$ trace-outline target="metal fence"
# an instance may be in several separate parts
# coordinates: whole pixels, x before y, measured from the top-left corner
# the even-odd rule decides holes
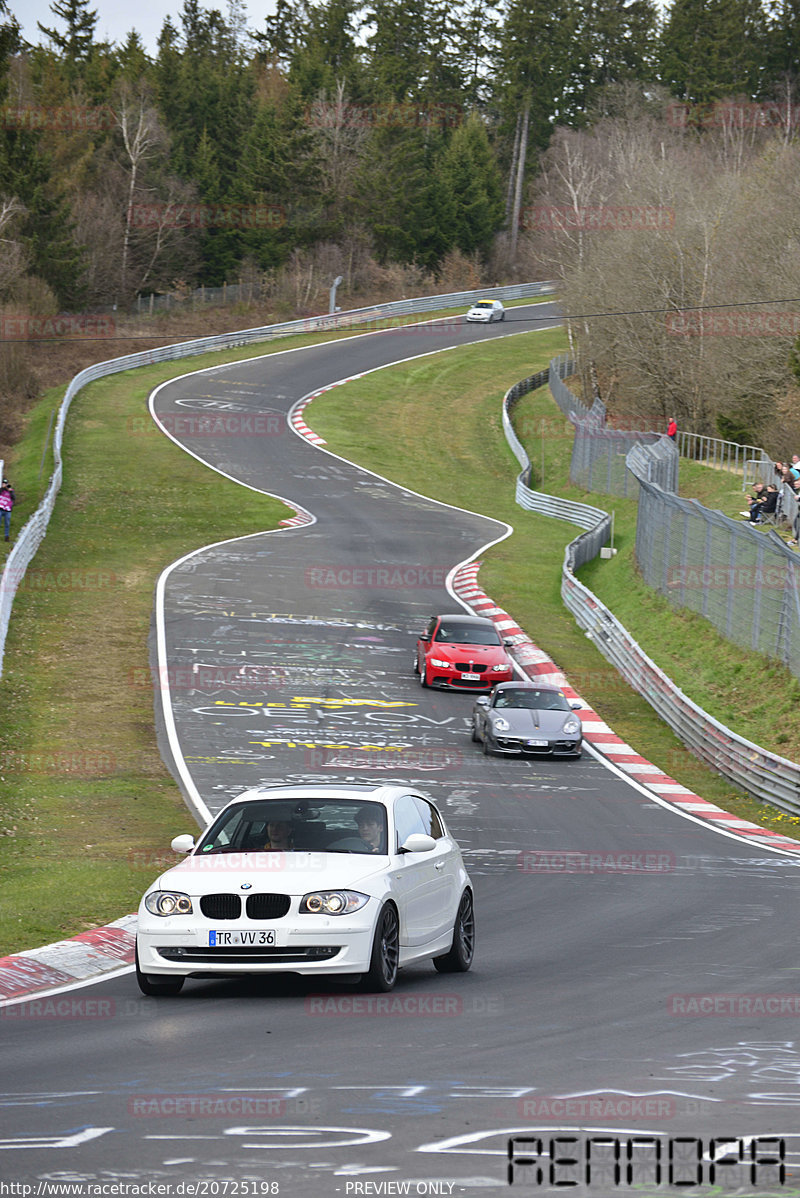
[[[638,445],[661,445],[658,455],[650,459],[654,463],[660,458],[659,477],[665,485],[677,491],[679,455],[674,445],[660,432],[614,429],[607,426],[605,404],[596,397],[589,409],[562,381],[575,372],[575,362],[566,354],[551,361],[549,383],[554,399],[563,413],[576,427],[570,469],[570,481],[585,490],[634,498],[638,498],[638,479],[627,467],[626,458],[630,450]]]
[[[736,520],[665,491],[640,477],[640,486],[646,502],[639,502],[635,555],[644,580],[676,607],[688,608],[706,618],[729,640],[783,662],[796,676],[800,676],[800,561],[775,532],[764,532],[746,521]]]
[[[741,474],[744,488],[748,485],[748,474],[752,467],[750,463],[773,465],[769,458],[760,447],[737,443],[689,432],[679,431],[676,438],[680,455],[687,459],[692,460],[713,468]],[[774,479],[765,477],[762,481],[770,483]]]
[[[531,491],[524,482],[530,475],[530,462],[511,425],[510,412],[518,396],[541,385],[539,374],[514,386],[503,401],[503,425],[511,447],[523,469],[516,483],[517,502],[528,510],[570,521],[588,529],[565,548],[561,592],[566,607],[601,652],[631,686],[648,701],[687,747],[701,760],[740,789],[787,812],[800,815],[800,765],[752,743],[718,721],[687,697],[641,648],[615,616],[574,574],[581,565],[595,557],[608,539],[609,515],[599,509],[575,503],[566,504],[557,497]],[[645,489],[654,487],[647,479],[647,459],[653,447],[632,450],[631,458]],[[757,531],[741,528],[755,548],[764,539]],[[558,360],[553,360],[550,377],[560,380]]]
[[[115,373],[155,363],[182,359],[208,352],[255,344],[296,333],[374,324],[379,328],[386,322],[400,316],[464,306],[479,298],[493,297],[507,300],[536,297],[554,292],[554,284],[548,281],[398,301],[329,316],[298,320],[198,339],[100,362],[82,371],[71,380],[59,408],[53,444],[55,466],[44,497],[39,506],[20,531],[6,561],[0,580],[0,674],[2,667],[7,633],[14,597],[27,568],[45,535],[62,479],[62,441],[67,416],[73,397],[88,383]]]

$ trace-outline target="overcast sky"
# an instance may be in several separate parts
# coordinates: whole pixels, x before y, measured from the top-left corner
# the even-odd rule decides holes
[[[130,0],[90,0],[90,10],[98,13],[95,40],[122,43],[130,29],[135,28],[140,35],[147,51],[151,56],[156,54],[158,37],[166,17],[170,15],[177,26],[184,0],[148,0],[143,4],[135,4]],[[20,23],[23,37],[34,45],[46,39],[39,32],[37,23],[62,30],[66,27],[52,12],[50,0],[10,0],[9,8]],[[274,9],[274,0],[251,0],[246,4],[249,29],[262,29],[266,15]],[[227,0],[202,0],[202,8],[217,8],[227,16],[228,10]]]

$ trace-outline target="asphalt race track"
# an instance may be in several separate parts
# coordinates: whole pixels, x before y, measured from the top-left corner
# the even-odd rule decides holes
[[[213,810],[259,780],[405,779],[425,788],[442,807],[465,853],[477,896],[478,950],[472,972],[449,978],[426,965],[402,972],[392,996],[363,996],[351,985],[290,978],[187,983],[178,998],[143,999],[131,973],[68,992],[69,1008],[17,1003],[2,1011],[0,1184],[33,1185],[30,1195],[58,1192],[39,1183],[76,1182],[74,1193],[324,1196],[370,1194],[507,1194],[510,1138],[513,1188],[522,1193],[575,1189],[588,1194],[800,1194],[800,1073],[796,863],[680,816],[618,778],[593,757],[555,763],[484,758],[469,737],[470,696],[423,690],[411,670],[414,638],[429,614],[459,607],[443,585],[450,569],[508,531],[495,521],[431,502],[322,452],[293,433],[284,418],[296,402],[334,381],[448,346],[539,328],[552,307],[512,308],[503,324],[385,332],[229,365],[164,384],[154,398],[156,413],[187,449],[248,486],[284,496],[314,518],[303,526],[211,546],[173,566],[166,576],[152,643],[152,662],[169,705],[159,720],[160,749],[196,811]],[[185,415],[212,412],[258,416],[262,435],[207,436]],[[592,854],[593,865],[566,871],[563,852]],[[779,1177],[777,1138],[784,1137],[787,1174]],[[195,829],[189,813],[176,833]]]

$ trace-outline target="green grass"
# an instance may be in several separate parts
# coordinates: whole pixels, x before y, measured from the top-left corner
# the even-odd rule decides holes
[[[566,344],[559,331],[523,335],[376,372],[315,400],[306,417],[333,451],[427,495],[513,523],[515,535],[486,553],[480,575],[482,586],[520,623],[618,733],[647,758],[695,792],[754,822],[800,836],[800,821],[736,792],[728,781],[699,764],[643,699],[627,686],[575,624],[559,597],[564,546],[577,534],[571,525],[522,511],[514,502],[514,481],[518,468],[501,432],[501,398],[511,384],[543,368]],[[544,477],[543,490],[616,511],[616,558],[587,565],[581,577],[620,618],[639,642],[691,697],[756,741],[791,758],[800,742],[798,683],[783,667],[722,640],[708,623],[688,613],[676,613],[640,581],[631,561],[636,522],[634,502],[589,494],[568,485],[572,431],[545,388],[520,400],[515,415],[516,428],[540,474],[544,431]],[[683,487],[713,508],[741,504],[741,493],[730,476],[693,464],[681,463]]]

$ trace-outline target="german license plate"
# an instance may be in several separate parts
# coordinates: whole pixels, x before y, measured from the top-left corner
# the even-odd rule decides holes
[[[548,740],[533,739],[526,741],[528,747],[541,748],[547,748],[549,744]]]
[[[466,672],[461,674],[461,679],[467,681],[477,681],[481,679],[481,675],[477,673]]]
[[[250,946],[268,946],[277,944],[277,935],[275,930],[246,930],[242,931],[230,930],[219,931],[212,929],[209,933],[209,947]]]

